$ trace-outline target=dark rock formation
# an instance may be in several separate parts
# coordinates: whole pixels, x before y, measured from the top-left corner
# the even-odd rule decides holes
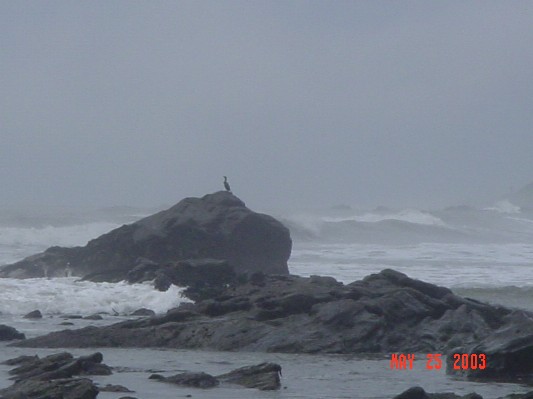
[[[98,390],[91,380],[83,378],[77,379],[58,379],[47,381],[30,379],[20,381],[5,389],[0,390],[0,394],[3,399],[92,399],[96,398],[98,394]]]
[[[223,293],[229,285],[234,285],[239,281],[233,267],[226,261],[210,259],[196,259],[167,264],[156,271],[154,282],[155,288],[161,291],[166,291],[173,284],[178,286],[187,287],[182,294],[195,301],[214,297]]]
[[[499,399],[533,399],[533,391],[530,391],[530,392],[522,394],[511,394]]]
[[[516,312],[454,295],[449,289],[409,278],[404,274],[391,270],[386,270],[345,286],[330,277],[309,277],[271,275],[227,288],[225,292],[217,297],[183,305],[165,314],[143,319],[126,321],[110,326],[67,330],[11,344],[26,347],[164,347],[198,349],[306,353],[354,353],[369,352],[389,354],[399,352],[445,353],[462,344],[482,340],[500,328],[510,328],[515,322],[513,318]]]
[[[462,396],[457,395],[453,393],[427,393],[423,388],[419,387],[412,387],[398,395],[392,399],[483,399],[483,397],[476,393],[472,393]]]
[[[22,356],[5,361],[4,364],[15,366],[9,373],[16,382],[11,386],[0,391],[0,397],[7,399],[43,399],[94,399],[98,394],[98,389],[90,380],[83,378],[72,378],[76,375],[108,375],[112,373],[109,367],[101,363],[103,359],[102,354],[98,352],[88,356],[83,356],[76,359],[69,353],[64,352],[45,357],[41,359],[37,356]]]
[[[248,388],[255,388],[261,390],[275,390],[280,389],[281,385],[280,381],[281,371],[281,366],[274,363],[262,363],[262,364],[251,366],[246,366],[218,376],[217,378],[223,382],[241,385]]]
[[[161,375],[157,374],[153,374],[148,378],[164,382],[182,386],[207,389],[205,388],[212,388],[219,385],[219,381],[213,376],[203,372],[184,372],[169,377],[165,377]]]
[[[20,357],[6,361],[5,364],[14,365],[18,366],[10,371],[9,374],[14,375],[11,379],[20,380],[45,380],[70,378],[76,375],[111,375],[111,369],[102,363],[103,357],[101,353],[97,352],[91,355],[84,356],[74,359],[70,353],[63,352],[41,358],[37,357],[25,356]]]
[[[39,310],[35,310],[30,312],[24,316],[23,317],[27,319],[39,319],[43,317],[42,314]]]
[[[130,393],[135,392],[121,385],[118,385],[108,384],[104,386],[103,387],[99,386],[98,387],[99,392],[125,392]]]
[[[95,281],[117,281],[127,279],[150,279],[150,265],[161,265],[182,260],[208,258],[227,261],[234,269],[237,274],[259,271],[276,274],[288,274],[287,261],[290,255],[292,242],[287,228],[270,216],[253,212],[238,198],[228,192],[218,192],[199,198],[186,198],[169,209],[116,229],[91,241],[84,247],[67,248],[51,247],[44,252],[27,258],[14,264],[5,266],[0,270],[0,277],[12,277],[16,278],[64,276],[68,264],[73,274]]]
[[[219,385],[221,382],[239,385],[249,388],[253,388],[261,390],[278,390],[281,386],[280,381],[281,369],[280,365],[272,363],[262,363],[258,365],[246,366],[215,377],[203,372],[186,372],[167,377],[157,374],[152,374],[149,378],[163,382],[170,383],[182,386],[201,388],[212,388]]]
[[[7,341],[14,340],[25,339],[25,334],[21,333],[14,328],[6,325],[0,325],[0,341]]]
[[[507,317],[508,323],[477,342],[471,342],[450,351],[447,357],[447,372],[451,374],[460,375],[470,379],[479,380],[497,380],[523,383],[524,382],[533,383],[533,315],[524,311],[516,311]]]

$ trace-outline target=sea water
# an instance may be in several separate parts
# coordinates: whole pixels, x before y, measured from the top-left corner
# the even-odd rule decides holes
[[[451,288],[458,294],[494,303],[533,310],[533,217],[526,212],[508,206],[483,209],[460,208],[438,211],[377,209],[373,211],[332,210],[310,213],[288,213],[277,215],[290,229],[294,242],[289,268],[294,275],[330,275],[346,283],[387,268],[393,268],[412,277]],[[105,363],[115,368],[114,375],[93,378],[99,384],[122,384],[137,392],[131,395],[140,398],[172,398],[190,395],[201,398],[389,398],[414,385],[420,385],[430,392],[452,391],[461,394],[476,391],[486,398],[494,398],[508,394],[532,390],[516,384],[476,383],[452,379],[442,370],[426,370],[423,354],[419,354],[413,370],[391,370],[388,356],[295,355],[291,354],[236,353],[181,350],[92,348],[68,350],[77,356],[100,350],[104,355]],[[150,284],[94,283],[66,277],[51,279],[0,279],[0,324],[9,324],[30,337],[61,329],[108,325],[129,318],[132,311],[145,307],[161,314],[185,300],[176,286],[164,293],[154,290]],[[42,219],[0,218],[0,264],[10,263],[54,245],[70,246],[81,245],[129,220],[126,216],[108,215],[110,220],[70,219],[48,217],[44,223]],[[215,374],[264,361],[278,362],[283,368],[283,389],[277,392],[261,392],[228,386],[207,390],[180,388],[146,379],[153,372],[169,375],[183,371],[203,371]],[[61,349],[40,349],[12,348],[0,342],[0,360],[26,354],[52,354]],[[96,313],[102,314],[102,320],[64,319],[65,314],[85,316]],[[0,387],[9,386],[7,366],[0,366]],[[41,310],[44,319],[30,320],[21,317],[33,309]],[[100,398],[118,398],[125,394],[101,393]],[[66,320],[74,325],[64,326]]]

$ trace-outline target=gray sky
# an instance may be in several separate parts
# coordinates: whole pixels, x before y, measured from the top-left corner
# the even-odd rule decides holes
[[[18,1],[0,1],[0,207],[45,205],[100,206],[124,204],[150,206],[221,190],[222,175],[228,175],[234,192],[254,208],[323,207],[336,204],[440,207],[460,203],[484,203],[533,181],[533,1],[450,1],[442,2],[386,1]]]

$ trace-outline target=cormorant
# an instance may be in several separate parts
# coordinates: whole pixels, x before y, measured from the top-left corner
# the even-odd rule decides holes
[[[231,192],[231,189],[226,176],[222,176],[224,177],[224,183],[223,181],[224,187],[227,190],[225,191]]]

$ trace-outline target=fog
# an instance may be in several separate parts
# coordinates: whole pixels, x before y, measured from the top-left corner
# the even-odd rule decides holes
[[[439,207],[458,204],[487,204],[533,181],[533,2],[455,1],[440,2],[322,1],[137,1],[5,1],[0,3],[0,137],[0,208],[54,206],[98,207],[115,205],[156,206],[222,189],[222,175],[227,175],[234,192],[253,208],[324,207],[342,203],[354,206],[386,206]]]

